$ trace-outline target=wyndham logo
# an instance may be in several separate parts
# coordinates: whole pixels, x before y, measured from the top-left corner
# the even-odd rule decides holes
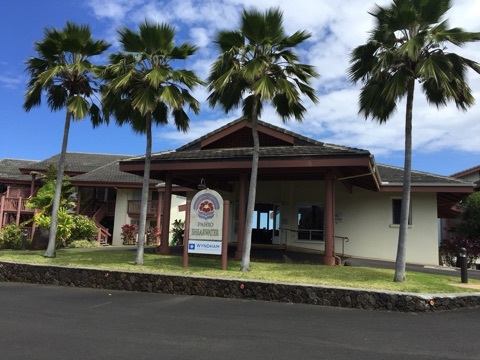
[[[189,244],[189,249],[191,250],[195,250],[195,244]]]

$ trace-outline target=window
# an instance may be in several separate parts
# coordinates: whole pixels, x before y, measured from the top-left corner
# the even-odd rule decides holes
[[[392,224],[397,225],[401,224],[400,223],[401,208],[402,200],[400,199],[392,199]],[[411,209],[410,207],[408,222],[408,225],[412,225]]]
[[[324,240],[324,207],[319,205],[301,205],[298,209],[298,240]]]

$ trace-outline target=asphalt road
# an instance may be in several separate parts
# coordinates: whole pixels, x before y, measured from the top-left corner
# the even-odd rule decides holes
[[[321,359],[480,359],[480,309],[437,313],[418,314],[344,309],[306,305],[141,293],[9,283],[0,283],[0,360],[27,359],[44,360],[67,359],[136,359]]]

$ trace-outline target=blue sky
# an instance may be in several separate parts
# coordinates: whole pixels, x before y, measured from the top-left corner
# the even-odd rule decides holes
[[[319,105],[304,102],[308,110],[302,125],[293,121],[283,124],[269,107],[265,109],[261,119],[320,141],[370,150],[378,162],[403,167],[403,144],[404,104],[400,102],[397,113],[384,126],[358,116],[358,100],[359,88],[348,83],[345,78],[350,50],[365,42],[373,25],[372,18],[368,13],[376,2],[368,0],[323,1],[303,0],[174,0],[41,0],[5,0],[0,2],[0,32],[2,36],[2,50],[0,54],[0,158],[12,158],[41,160],[60,152],[65,112],[51,113],[45,103],[27,113],[22,108],[24,94],[26,90],[27,75],[24,71],[26,58],[34,55],[33,43],[42,39],[44,27],[64,27],[66,20],[89,25],[95,38],[102,38],[113,44],[111,51],[116,50],[116,30],[123,25],[134,29],[144,20],[167,22],[177,28],[178,42],[188,41],[200,47],[198,53],[184,66],[194,70],[203,80],[207,77],[209,69],[217,54],[211,40],[219,30],[236,28],[243,7],[257,6],[260,10],[278,5],[284,13],[284,23],[288,34],[302,29],[312,33],[312,37],[299,52],[302,61],[315,66],[321,77],[313,83],[320,99]],[[413,169],[448,175],[480,164],[480,75],[471,73],[470,82],[477,104],[464,114],[452,104],[439,110],[426,104],[418,87],[414,110],[414,140]],[[128,127],[104,126],[94,129],[88,119],[71,124],[68,151],[140,155],[145,152],[144,136],[134,134]],[[179,133],[170,125],[154,129],[153,151],[174,149],[237,118],[240,112],[225,114],[219,109],[210,109],[205,101],[208,95],[205,89],[197,89],[193,95],[201,102],[201,114],[191,116],[190,130],[187,134]],[[469,31],[480,31],[480,2],[469,0],[452,0],[453,7],[447,14],[451,27],[459,26]],[[480,42],[461,49],[449,49],[480,62]],[[377,4],[388,4],[383,0],[378,0]]]

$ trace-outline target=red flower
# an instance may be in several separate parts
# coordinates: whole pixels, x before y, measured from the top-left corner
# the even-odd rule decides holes
[[[199,210],[206,213],[213,211],[214,207],[213,203],[209,202],[211,201],[205,200],[207,201],[202,202],[199,207]]]

